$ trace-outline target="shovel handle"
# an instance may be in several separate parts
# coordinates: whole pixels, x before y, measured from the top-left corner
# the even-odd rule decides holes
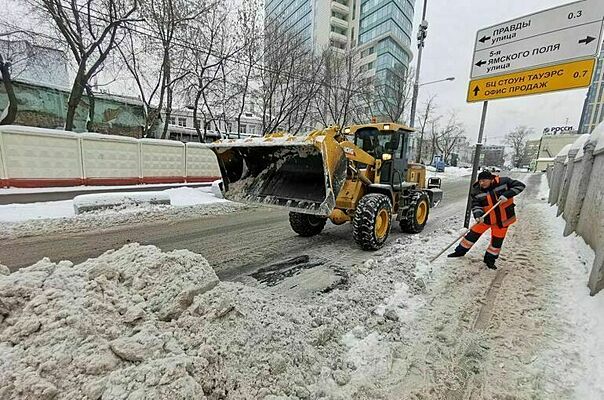
[[[441,255],[468,233],[475,224],[470,227],[471,228],[466,228],[466,230],[452,242],[447,246],[439,253],[437,255],[430,259],[430,263],[431,263],[441,256]],[[491,213],[494,209],[500,205],[501,201],[499,201],[488,210],[482,217],[486,216]]]

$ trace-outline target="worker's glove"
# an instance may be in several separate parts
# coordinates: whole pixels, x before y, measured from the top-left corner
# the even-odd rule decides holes
[[[482,217],[476,217],[475,220],[476,224],[479,224],[484,223],[484,216],[480,216]]]
[[[498,202],[504,202],[508,200],[508,198],[502,195],[503,196],[500,196],[498,200],[500,201]]]

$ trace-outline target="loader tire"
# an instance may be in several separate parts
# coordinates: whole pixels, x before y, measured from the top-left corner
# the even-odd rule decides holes
[[[352,221],[353,231],[353,238],[358,245],[364,250],[377,250],[383,246],[387,239],[390,232],[392,212],[392,204],[389,198],[385,194],[371,193],[362,197],[358,204]]]
[[[413,194],[410,206],[408,210],[405,218],[401,219],[400,224],[401,229],[403,232],[416,234],[422,232],[427,222],[430,208],[430,202],[428,194],[421,192]]]
[[[309,214],[290,212],[289,215],[289,219],[290,225],[294,232],[301,236],[306,237],[310,237],[319,234],[323,230],[327,220],[327,218]]]

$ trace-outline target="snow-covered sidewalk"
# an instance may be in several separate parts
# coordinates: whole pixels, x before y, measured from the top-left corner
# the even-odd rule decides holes
[[[528,188],[518,199],[519,222],[511,228],[504,244],[498,272],[486,270],[481,258],[488,244],[488,233],[464,259],[441,258],[433,264],[431,278],[427,282],[427,306],[417,318],[415,328],[423,337],[409,344],[404,364],[392,370],[390,398],[397,398],[397,393],[437,399],[561,399],[594,400],[604,398],[604,346],[600,338],[604,329],[604,296],[590,297],[587,282],[594,253],[578,236],[564,238],[562,234],[564,223],[547,203],[547,185],[544,175],[526,175]]]

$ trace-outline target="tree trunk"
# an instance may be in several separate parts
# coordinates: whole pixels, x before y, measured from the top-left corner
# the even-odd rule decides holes
[[[420,163],[421,161],[422,152],[423,144],[424,132],[424,128],[422,128],[420,135],[419,143],[419,147],[418,152],[416,158],[416,163]]]
[[[173,99],[173,91],[171,87],[168,87],[167,90],[166,109],[166,113],[163,130],[162,135],[162,139],[167,139],[168,137],[168,130],[169,120],[171,116]]]
[[[201,97],[201,89],[198,89],[195,100],[194,104],[193,117],[194,126],[196,130],[198,137],[199,142],[203,143],[204,141],[205,143],[205,135],[202,136],[202,133],[199,125],[197,115],[198,117],[198,110]]]
[[[164,124],[163,129],[161,136],[162,140],[167,138],[168,130],[169,118],[170,120],[172,110],[173,94],[171,82],[171,72],[170,55],[168,51],[164,51],[164,63],[165,67],[164,72],[163,82],[162,84],[166,90],[166,112]]]
[[[79,68],[72,87],[69,98],[65,123],[65,130],[69,131],[73,131],[74,127],[74,122],[77,108],[81,100],[85,85],[86,85],[85,78],[85,63],[86,62],[82,61]]]
[[[8,125],[14,123],[16,119],[17,113],[17,99],[15,94],[14,89],[10,75],[10,63],[4,62],[2,57],[0,54],[0,73],[2,77],[3,84],[5,88],[7,94],[8,100],[7,113],[5,117],[0,120],[0,125]]]
[[[85,87],[88,99],[89,104],[88,109],[88,118],[86,126],[86,128],[88,132],[92,132],[93,130],[94,119],[95,111],[95,99],[94,94],[89,84],[88,86],[88,83]]]

